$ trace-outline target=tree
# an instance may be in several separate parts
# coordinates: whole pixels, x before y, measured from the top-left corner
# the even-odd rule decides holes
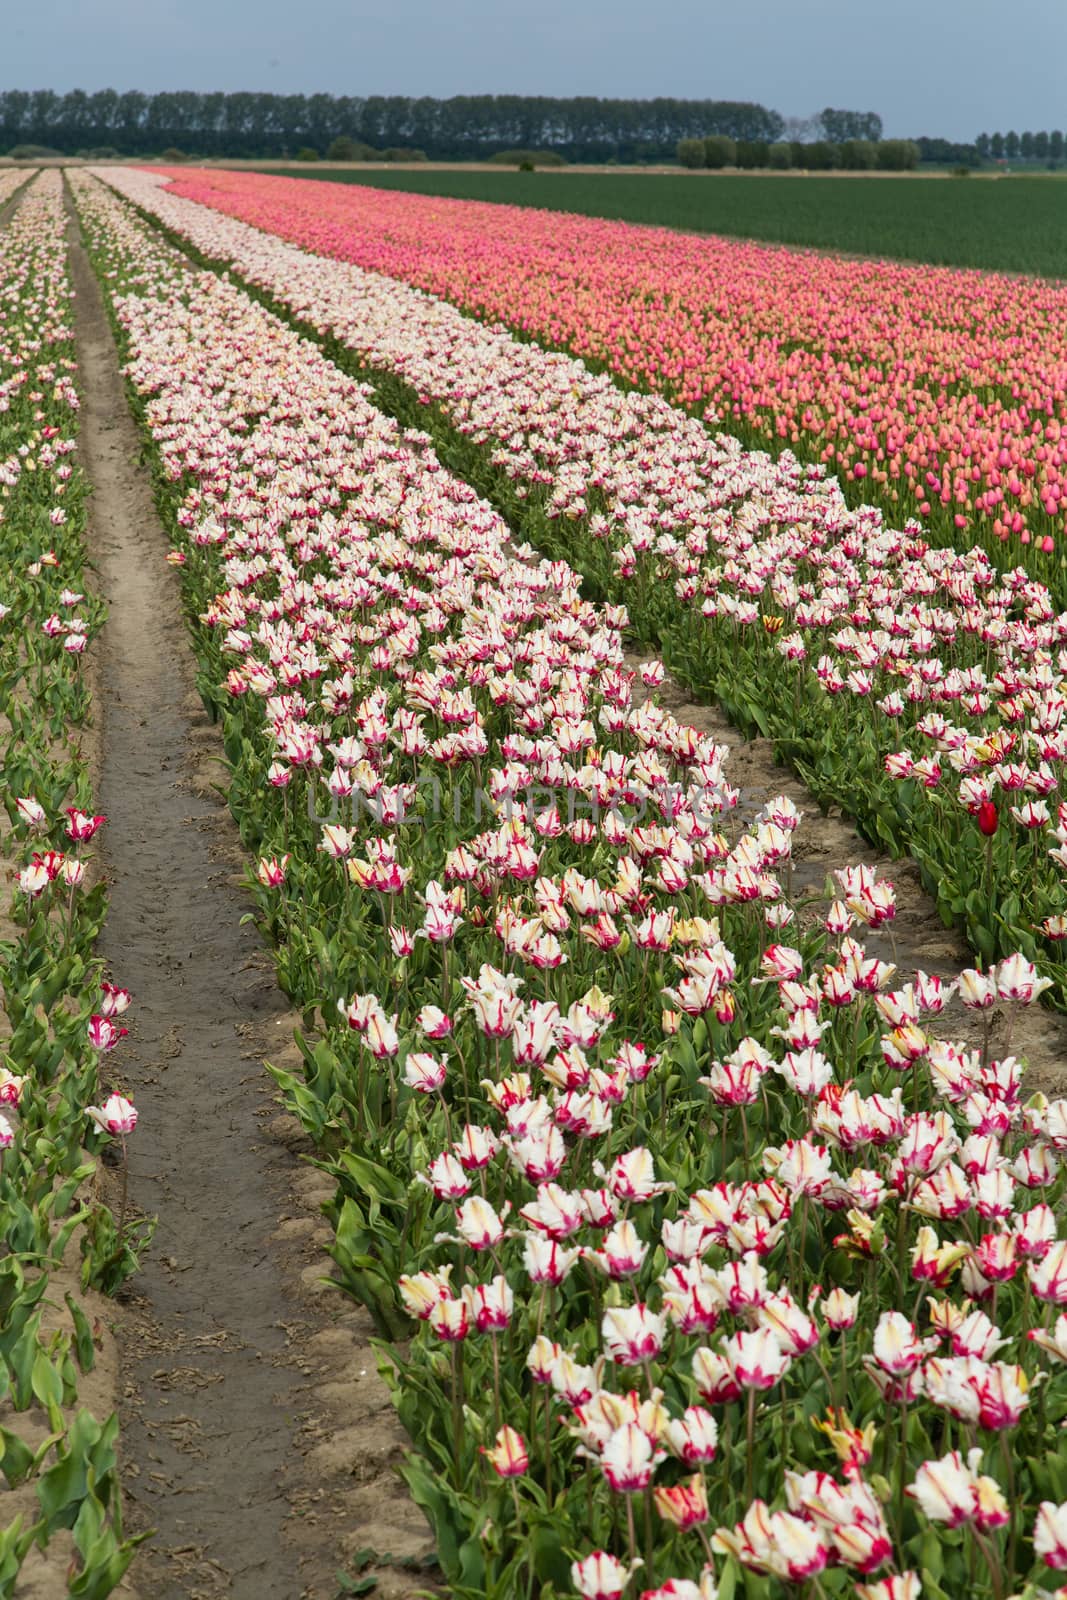
[[[876,146],[868,139],[850,139],[841,143],[837,148],[837,163],[843,170],[872,170],[876,164]]]
[[[896,171],[913,170],[918,164],[920,157],[919,147],[914,141],[899,139],[883,140],[876,146],[878,167],[883,170]]]
[[[994,159],[999,160],[1003,159],[1005,152],[1005,142],[1004,137],[1000,132],[996,132],[992,135],[991,142],[991,153]]]
[[[339,136],[330,143],[327,150],[327,159],[331,161],[354,161],[360,158],[360,152],[367,147],[358,145],[354,140],[346,136]]]
[[[980,164],[981,156],[976,144],[965,144],[944,139],[921,136],[916,141],[919,148],[921,161],[943,165],[960,166],[964,165],[971,166]]]
[[[778,170],[788,170],[792,165],[792,148],[790,142],[776,141],[769,146],[768,157],[768,164],[771,169]]]
[[[811,171],[828,171],[834,169],[837,153],[836,148],[829,140],[819,140],[802,147],[803,153],[802,159],[795,163]]]
[[[1005,135],[1004,144],[1004,152],[1009,160],[1015,159],[1019,156],[1020,144],[1019,135],[1014,131],[1010,131]]]
[[[991,139],[989,133],[982,133],[976,138],[975,145],[978,155],[984,159],[988,158],[990,154]]]
[[[1053,130],[1049,136],[1049,154],[1052,159],[1057,161],[1063,159],[1065,144],[1064,133],[1060,130]]]
[[[117,92],[111,88],[94,92],[88,99],[88,132],[93,145],[102,145],[112,141],[116,130],[119,99]]]
[[[821,124],[818,115],[813,115],[806,117],[793,116],[785,118],[784,138],[790,142],[791,147],[797,144],[809,142],[821,136]]]
[[[508,95],[471,95],[450,97],[279,95],[264,92],[206,93],[178,90],[152,95],[104,90],[94,94],[14,91],[0,92],[0,146],[43,142],[67,152],[92,145],[110,145],[130,156],[172,145],[202,154],[248,157],[291,156],[299,147],[325,149],[343,137],[377,148],[421,148],[434,158],[485,157],[497,149],[553,149],[572,159],[630,161],[669,158],[680,141],[719,135],[735,140],[781,141],[786,124],[777,112],[757,103],[660,97],[648,100]]]
[[[733,139],[725,135],[712,135],[704,140],[705,159],[704,164],[709,168],[721,169],[725,167],[735,165],[737,160],[737,145]]]
[[[763,168],[768,165],[769,153],[769,146],[767,140],[738,140],[736,151],[736,164],[743,169],[752,169]]]
[[[873,112],[860,112],[826,108],[819,115],[822,131],[827,141],[837,144],[859,139],[876,142],[881,139],[883,125],[880,116]]]
[[[1050,150],[1050,134],[1046,131],[1041,131],[1034,134],[1033,141],[1033,153],[1036,158],[1043,160],[1049,156]]]
[[[681,139],[676,146],[676,156],[679,163],[684,167],[692,169],[702,168],[705,164],[705,144],[702,139]]]
[[[1027,131],[1020,136],[1019,146],[1020,154],[1023,158],[1028,159],[1032,158],[1034,154],[1034,133]]]

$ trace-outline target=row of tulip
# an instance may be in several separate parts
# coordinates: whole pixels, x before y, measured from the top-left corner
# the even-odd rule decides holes
[[[33,175],[24,169],[13,168],[0,171],[0,209],[6,206],[23,186],[28,182]]]
[[[1067,1568],[1066,1340],[1055,1310],[1067,1302],[1067,1242],[1057,1235],[1067,1102],[1022,1098],[1019,1061],[933,1032],[955,985],[903,974],[865,952],[862,931],[892,918],[892,885],[842,865],[823,899],[789,895],[796,808],[773,796],[748,828],[736,821],[725,750],[657,707],[658,662],[625,668],[622,608],[583,601],[574,569],[514,546],[508,525],[440,464],[425,433],[402,429],[371,406],[367,392],[231,282],[193,268],[112,192],[82,174],[74,182],[91,253],[114,316],[183,578],[206,700],[224,722],[234,812],[259,863],[249,877],[286,988],[305,1013],[304,1074],[274,1074],[336,1179],[334,1254],[344,1286],[369,1304],[389,1342],[381,1357],[417,1450],[404,1475],[434,1525],[445,1572],[457,1596],[573,1595],[654,1600],[852,1594],[863,1600],[1038,1595],[1043,1573]],[[985,1018],[1032,1004],[1043,982],[1019,955],[958,980],[961,1000]]]
[[[1050,592],[1018,570],[1000,575],[978,549],[960,553],[929,546],[914,523],[893,532],[873,510],[849,510],[836,483],[784,456],[775,461],[708,432],[657,397],[625,394],[575,360],[514,339],[406,286],[318,256],[163,190],[156,175],[120,171],[108,179],[208,258],[237,268],[243,280],[325,341],[330,354],[370,381],[403,421],[426,424],[448,458],[504,511],[517,535],[574,563],[602,594],[625,601],[641,633],[659,640],[671,669],[698,693],[714,695],[747,731],[772,735],[821,801],[843,804],[874,841],[915,856],[947,922],[960,922],[983,961],[1019,948],[1055,978],[1054,999],[1066,1000],[1067,733],[1062,729],[1065,620],[1055,614]]]
[[[125,1031],[115,1020],[131,997],[102,979],[91,949],[104,913],[105,889],[92,874],[90,842],[105,819],[93,814],[83,737],[90,711],[82,654],[103,620],[102,603],[83,592],[86,484],[74,458],[78,398],[61,178],[52,172],[35,180],[0,236],[0,766],[7,825],[0,849],[15,884],[15,906],[0,943],[3,1054],[0,1071],[0,1470],[9,1491],[30,1484],[17,1516],[0,1530],[0,1595],[17,1594],[24,1565],[62,1533],[69,1594],[104,1597],[120,1582],[136,1543],[123,1537],[113,1416],[101,1422],[78,1404],[79,1377],[95,1364],[94,1308],[71,1289],[55,1304],[57,1275],[80,1242],[83,1288],[110,1291],[134,1264],[131,1234],[93,1192],[96,1163],[89,1151],[136,1120],[130,1104],[113,1094],[100,1106],[101,1059]]]
[[[1031,279],[855,259],[521,208],[239,172],[171,170],[177,192],[208,203],[307,248],[409,281],[524,334],[602,364],[629,383],[664,395],[757,441],[790,446],[879,498],[897,515],[921,514],[946,541],[977,538],[994,554],[1026,543],[1065,593],[1060,547],[1067,501],[1067,366],[1061,337],[1067,286]]]

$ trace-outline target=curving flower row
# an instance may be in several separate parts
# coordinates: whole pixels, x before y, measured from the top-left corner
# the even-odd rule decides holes
[[[0,1470],[8,1490],[32,1482],[34,1497],[3,1530],[2,1592],[13,1593],[27,1562],[67,1568],[71,1593],[106,1595],[120,1582],[135,1545],[123,1537],[114,1416],[99,1422],[77,1404],[80,1378],[95,1362],[94,1304],[70,1292],[59,1302],[54,1276],[73,1241],[81,1246],[83,1289],[111,1291],[131,1272],[141,1228],[116,1219],[96,1191],[98,1176],[91,1154],[108,1136],[130,1132],[137,1116],[126,1098],[103,1087],[112,1080],[106,1057],[126,1031],[117,1020],[130,1004],[130,994],[104,981],[91,950],[104,913],[104,887],[94,881],[91,841],[106,820],[92,813],[89,774],[80,736],[90,709],[81,656],[102,622],[103,606],[84,592],[86,483],[75,462],[78,401],[62,178],[51,171],[30,184],[0,234],[0,767],[4,819],[0,855],[14,887],[14,904],[0,944],[3,1056],[0,1079],[0,1386],[3,1392]],[[61,1559],[47,1549],[57,1532],[65,1537]]]
[[[1067,798],[1062,706],[1067,614],[1057,614],[1050,591],[1018,569],[1000,574],[982,552],[932,548],[914,523],[893,531],[873,509],[849,510],[836,484],[786,454],[775,461],[708,432],[658,397],[626,394],[579,362],[472,321],[446,303],[353,266],[314,256],[161,188],[156,175],[118,171],[107,179],[210,258],[234,265],[245,280],[364,364],[368,375],[396,374],[408,388],[408,414],[445,429],[461,436],[473,481],[495,483],[512,525],[540,548],[577,562],[603,591],[626,600],[645,636],[662,637],[669,664],[699,690],[714,692],[744,727],[776,737],[819,797],[835,800],[859,818],[870,837],[916,856],[947,920],[961,922],[984,961],[1017,947],[1044,962],[1064,1000],[1062,942],[1067,933]]]
[[[945,537],[979,535],[992,548],[1021,541],[1051,556],[1063,531],[1067,485],[1067,367],[1062,338],[1067,286],[1041,280],[841,257],[544,211],[246,173],[171,169],[175,190],[318,252],[405,280],[526,335],[601,363],[629,383],[664,394],[756,439],[793,446],[905,512],[929,517]]]
[[[574,569],[515,546],[507,523],[440,464],[426,435],[382,417],[361,387],[231,282],[194,268],[102,185],[78,175],[77,201],[125,349],[130,387],[160,468],[207,696],[224,719],[233,807],[258,864],[249,877],[287,989],[306,1014],[303,1074],[274,1074],[337,1181],[334,1254],[343,1286],[370,1305],[383,1332],[399,1411],[417,1445],[404,1476],[435,1527],[447,1579],[456,1595],[567,1594],[713,1600],[716,1594],[854,1594],[862,1600],[1004,1596],[1064,1568],[1067,1242],[1059,1236],[1067,1101],[1023,1096],[1020,1061],[991,1051],[989,1020],[1035,1003],[1044,981],[1021,954],[951,983],[897,970],[867,951],[863,933],[892,921],[893,887],[865,868],[838,867],[826,898],[797,902],[788,889],[797,810],[774,796],[749,827],[736,820],[726,751],[657,706],[660,664],[627,665],[623,609],[583,601]]]
[[[34,174],[24,169],[14,168],[0,170],[0,207],[4,207],[29,180]]]

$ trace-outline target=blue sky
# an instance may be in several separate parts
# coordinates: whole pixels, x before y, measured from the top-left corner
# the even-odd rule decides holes
[[[269,89],[284,92],[449,94],[483,92],[705,97],[758,100],[788,115],[804,115],[827,105],[881,112],[888,135],[937,134],[966,140],[983,130],[1067,127],[1062,64],[1067,54],[1067,7],[1059,0],[1014,0],[1009,9],[990,0],[904,0],[878,7],[860,0],[659,0],[377,0],[16,0],[0,0],[0,88]]]

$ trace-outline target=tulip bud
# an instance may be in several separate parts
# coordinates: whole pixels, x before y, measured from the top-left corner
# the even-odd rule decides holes
[[[985,837],[991,837],[996,833],[999,822],[999,817],[996,805],[992,800],[984,800],[979,806],[977,812],[977,818],[979,829]]]

